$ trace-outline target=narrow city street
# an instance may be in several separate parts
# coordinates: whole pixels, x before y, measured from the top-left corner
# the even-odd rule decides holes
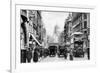
[[[55,57],[49,57],[48,55],[48,57],[41,60],[39,61],[42,62],[57,62],[62,61],[66,61],[67,59],[62,58],[58,58],[57,54]]]
[[[88,60],[88,58],[86,54],[85,53],[84,57],[74,57],[74,61],[81,61]]]
[[[64,59],[64,57],[58,58],[57,54],[55,57],[49,57],[49,56],[40,60],[39,62],[63,62],[70,61],[69,54],[68,55],[67,59]],[[73,61],[81,61],[88,60],[87,55],[85,53],[84,57],[75,57],[74,56]]]
[[[39,63],[45,62],[49,62],[70,61],[80,61],[89,60],[90,58],[90,37],[89,39],[90,33],[89,20],[90,14],[88,13],[69,12],[64,13],[62,12],[50,12],[35,10],[21,10],[21,45],[21,62],[24,63],[34,63],[41,62]]]

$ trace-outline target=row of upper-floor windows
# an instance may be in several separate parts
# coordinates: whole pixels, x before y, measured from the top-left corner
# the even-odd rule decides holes
[[[82,23],[76,24],[78,25],[74,27],[73,30],[74,31],[76,31],[83,28],[83,29],[87,29],[88,25],[87,27],[88,24],[87,21],[84,21],[82,25]]]
[[[73,25],[77,25],[77,23],[81,22],[83,22],[81,21],[85,19],[86,21],[88,17],[88,13],[82,13],[82,15],[81,15],[74,21],[72,21],[72,25],[75,26]],[[86,22],[85,21],[85,23],[86,23]]]

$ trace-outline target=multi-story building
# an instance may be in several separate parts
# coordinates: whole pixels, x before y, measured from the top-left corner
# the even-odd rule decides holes
[[[64,32],[64,31],[62,31],[59,36],[58,39],[59,44],[63,44],[62,45],[65,43]]]
[[[42,41],[41,35],[42,31],[41,33],[41,21],[42,23],[41,18],[41,11],[33,10],[21,10],[21,15],[23,15],[27,20],[27,24],[25,25],[26,29],[26,34],[27,46],[29,46],[30,39],[30,35],[31,36],[37,45],[38,42],[38,45],[41,45],[41,39]],[[21,20],[21,22],[22,22],[22,21]]]
[[[22,45],[24,50],[24,46],[27,45],[27,30],[26,26],[27,22],[27,11],[26,10],[22,10],[20,11],[21,15],[21,25],[20,32],[21,36],[20,34],[21,38],[21,46],[22,48]]]
[[[90,14],[88,13],[81,13],[73,12],[72,15],[72,27],[71,38],[71,42],[73,45],[75,38],[74,40],[74,35],[73,37],[74,33],[81,34],[82,34],[82,37],[81,38],[77,38],[83,41],[83,47],[85,48],[89,46],[89,40],[88,39],[90,26]]]
[[[21,39],[20,44],[21,42],[21,62],[26,62],[26,52],[29,47],[34,49],[37,45],[41,46],[41,42],[39,41],[43,40],[41,38],[41,32],[42,34],[41,29],[41,18],[42,20],[41,15],[41,11],[33,10],[21,10],[20,15],[21,13],[20,17],[21,15],[21,21],[20,19],[21,24],[21,28],[20,33],[21,38],[19,39]]]
[[[90,30],[90,14],[88,13],[83,13],[82,16],[82,31],[84,35],[83,37],[84,45],[82,46],[86,47],[89,47],[90,39],[89,40]]]
[[[37,38],[41,44],[43,40],[42,39],[42,35],[41,37],[42,33],[41,31],[42,29],[42,25],[43,27],[42,22],[41,18],[42,19],[41,15],[41,11],[37,11],[37,36],[38,34]]]
[[[64,38],[65,38],[64,42],[68,45],[70,45],[70,39],[71,33],[72,27],[71,29],[72,25],[72,20],[71,22],[72,18],[72,14],[70,12],[69,15],[67,19],[65,20],[64,31]]]

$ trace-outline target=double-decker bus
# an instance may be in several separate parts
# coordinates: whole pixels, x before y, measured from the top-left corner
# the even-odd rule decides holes
[[[83,46],[83,42],[82,37],[83,39],[83,33],[79,32],[75,32],[72,36],[73,36],[73,55],[74,57],[79,56],[85,57],[84,56],[84,51]]]

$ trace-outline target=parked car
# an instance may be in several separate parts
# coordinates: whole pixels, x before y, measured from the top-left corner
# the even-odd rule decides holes
[[[50,56],[49,55],[49,49],[45,48],[43,53],[44,57]]]
[[[58,51],[58,57],[64,57],[66,60],[67,56],[67,48],[66,48],[63,46],[59,46]]]
[[[48,50],[49,48],[49,56],[52,57],[56,56],[57,50],[57,46],[49,46]]]
[[[49,54],[49,50],[46,48],[42,47],[38,47],[38,51],[39,57],[47,57]]]

